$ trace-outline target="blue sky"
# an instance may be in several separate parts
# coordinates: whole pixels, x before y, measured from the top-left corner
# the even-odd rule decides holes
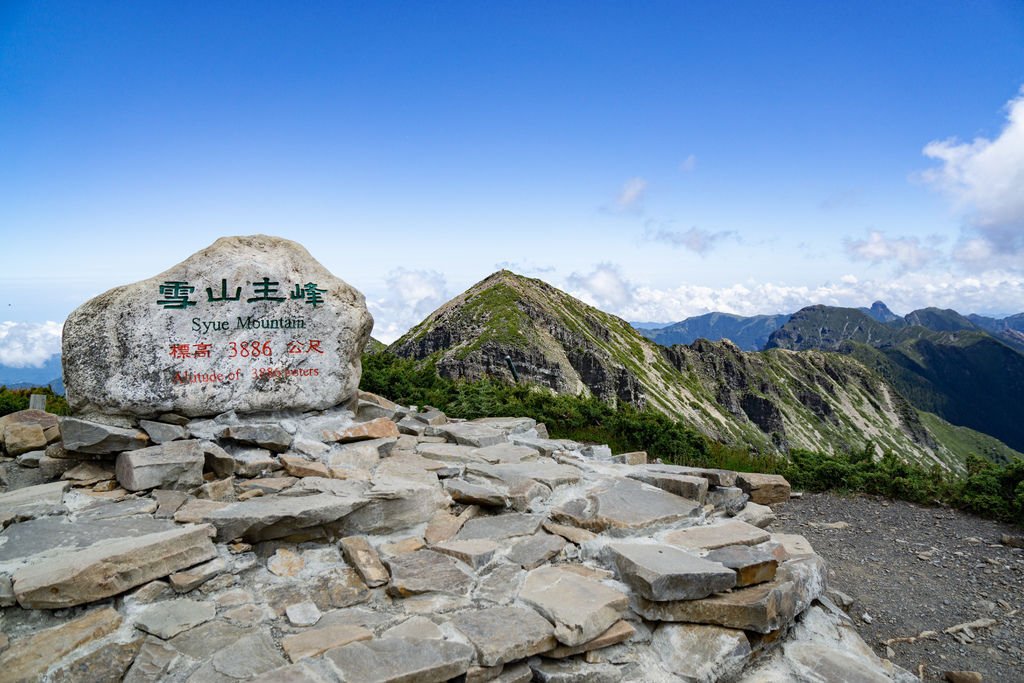
[[[0,14],[0,364],[35,363],[57,349],[60,324],[73,307],[111,287],[154,275],[225,234],[270,233],[298,240],[332,271],[366,293],[381,339],[391,340],[440,304],[500,267],[538,276],[626,319],[671,321],[716,309],[746,314],[790,312],[813,302],[863,306],[880,297],[899,313],[930,305],[1003,315],[1024,309],[1024,2],[494,3],[27,2],[6,0]]]

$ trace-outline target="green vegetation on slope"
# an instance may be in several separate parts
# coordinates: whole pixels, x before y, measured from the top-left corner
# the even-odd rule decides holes
[[[68,405],[64,397],[54,393],[50,387],[9,389],[5,386],[0,386],[0,416],[6,415],[15,412],[28,409],[31,394],[43,394],[47,396],[46,407],[48,412],[58,415],[69,415]]]
[[[931,413],[918,410],[918,415],[929,431],[956,455],[966,462],[967,458],[972,455],[978,455],[996,464],[1004,465],[1011,462],[1015,459],[1024,458],[1024,455],[991,436],[966,427],[954,425]]]

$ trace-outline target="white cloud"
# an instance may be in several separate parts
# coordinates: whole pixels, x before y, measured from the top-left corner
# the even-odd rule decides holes
[[[929,142],[922,150],[925,156],[938,161],[940,165],[921,173],[923,180],[949,197],[957,210],[964,213],[967,223],[965,233],[953,256],[965,264],[990,268],[996,266],[1024,269],[1024,88],[1021,93],[1006,105],[1007,117],[1002,131],[993,139],[979,137],[968,143],[951,139]]]
[[[386,278],[386,291],[377,297],[367,299],[367,305],[375,320],[373,336],[384,343],[391,343],[423,319],[448,300],[447,284],[443,275],[436,271],[428,270],[413,270],[399,268],[389,272]]]
[[[941,258],[941,252],[933,246],[922,243],[918,237],[886,237],[881,231],[871,230],[866,239],[858,240],[849,239],[844,240],[844,250],[849,258],[874,264],[889,262],[895,263],[901,272],[922,268]]]
[[[625,279],[616,265],[606,262],[598,264],[589,274],[572,273],[567,280],[567,288],[572,295],[600,309],[611,312],[622,309],[632,304],[633,285]]]
[[[42,367],[45,362],[61,350],[62,325],[56,322],[30,323],[3,321],[0,325],[0,365],[20,368],[33,367]]]
[[[612,205],[602,209],[614,213],[638,213],[642,210],[640,205],[645,194],[648,184],[647,180],[641,177],[634,177],[627,180],[623,185]]]
[[[851,307],[869,306],[872,301],[882,300],[894,310],[906,312],[930,306],[956,309],[962,313],[1005,314],[1020,312],[1024,309],[1024,276],[1010,271],[989,271],[966,278],[947,272],[907,272],[892,278],[872,280],[844,274],[837,282],[826,282],[816,285],[742,282],[723,287],[711,287],[686,283],[670,288],[657,288],[631,283],[614,264],[603,263],[586,275],[572,274],[567,283],[567,291],[584,301],[628,320],[641,321],[653,320],[674,321],[715,311],[744,315],[791,313],[812,304]]]
[[[680,164],[679,168],[681,172],[687,173],[691,172],[695,170],[697,165],[697,157],[693,154],[689,154]]]
[[[724,239],[738,237],[734,231],[721,231],[713,232],[694,227],[684,231],[671,230],[665,227],[657,227],[653,221],[648,221],[644,231],[644,238],[650,241],[660,242],[676,248],[683,248],[701,255],[705,255]]]

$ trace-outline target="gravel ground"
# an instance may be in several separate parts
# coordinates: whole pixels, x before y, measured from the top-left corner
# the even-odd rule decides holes
[[[845,497],[832,494],[807,494],[775,509],[779,518],[772,530],[803,534],[828,562],[830,586],[855,600],[849,611],[865,641],[880,655],[915,673],[923,673],[924,680],[944,680],[945,671],[966,670],[980,672],[986,681],[1024,681],[1024,550],[1000,544],[1001,534],[1021,535],[1024,530],[944,508],[928,508],[908,503],[864,496]],[[947,628],[981,619],[995,620],[992,626],[971,627],[957,635],[942,632]],[[910,642],[892,642],[897,638],[917,638]],[[919,637],[928,630],[936,634]]]

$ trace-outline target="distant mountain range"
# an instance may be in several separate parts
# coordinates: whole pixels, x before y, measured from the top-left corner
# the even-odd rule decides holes
[[[706,339],[712,341],[728,339],[744,351],[755,351],[763,349],[772,333],[783,325],[790,318],[788,314],[772,315],[742,316],[717,312],[713,312],[691,318],[660,328],[637,328],[642,335],[663,346],[671,346],[675,344],[691,344],[698,339]]]
[[[25,388],[47,386],[51,386],[56,393],[63,393],[61,354],[57,354],[45,362],[42,367],[28,367],[24,368],[0,365],[0,386],[6,386],[10,388]]]
[[[742,316],[719,312],[712,312],[669,324],[642,322],[631,323],[642,335],[661,345],[691,344],[698,339],[713,341],[728,339],[745,351],[757,351],[765,349],[772,334],[787,323],[792,314]],[[896,328],[918,325],[936,331],[984,330],[1012,348],[1024,353],[1024,313],[1000,319],[972,314],[966,317],[950,309],[925,308],[914,311],[903,318],[892,312],[884,302],[876,301],[869,307],[841,310],[857,310],[876,321]]]

